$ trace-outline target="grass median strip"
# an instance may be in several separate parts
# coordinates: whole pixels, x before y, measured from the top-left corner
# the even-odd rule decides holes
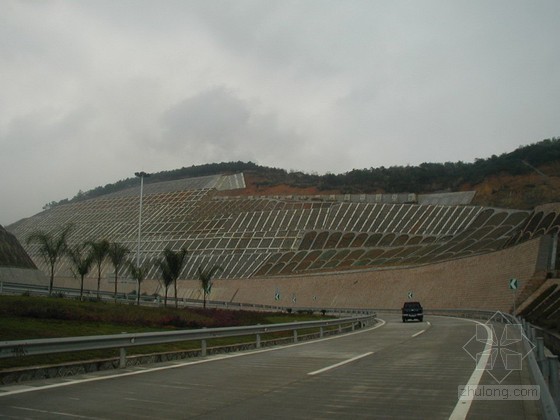
[[[323,319],[321,315],[276,313],[249,311],[237,311],[210,309],[168,308],[150,308],[133,305],[104,302],[84,302],[68,299],[21,296],[0,296],[0,341],[4,341],[81,336],[162,331],[247,325],[284,323]],[[117,358],[119,353],[118,349],[66,353],[38,356],[26,356],[0,359],[0,370],[19,367],[57,364],[87,360]],[[144,354],[189,351],[200,349],[202,343],[198,340],[158,345],[131,347],[126,350],[129,356]],[[255,342],[255,335],[206,340],[208,348]],[[292,336],[292,332],[264,333],[261,338],[262,342],[284,338],[287,340]],[[318,329],[307,329],[298,331],[298,336],[302,337],[308,333],[316,333]]]

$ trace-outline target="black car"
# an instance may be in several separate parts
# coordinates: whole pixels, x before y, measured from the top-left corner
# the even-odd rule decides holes
[[[423,321],[423,308],[419,302],[405,302],[402,308],[402,321],[405,322],[408,320],[413,320],[415,319],[421,322]]]

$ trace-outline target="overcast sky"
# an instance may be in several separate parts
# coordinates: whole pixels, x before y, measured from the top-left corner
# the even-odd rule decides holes
[[[357,168],[453,161],[469,162],[560,135],[560,2],[556,0],[409,0],[238,0],[22,1],[0,0],[0,224],[4,226],[39,212],[46,202],[73,197],[76,193],[130,177],[137,170],[154,172],[198,164],[239,160],[303,172],[340,173]]]

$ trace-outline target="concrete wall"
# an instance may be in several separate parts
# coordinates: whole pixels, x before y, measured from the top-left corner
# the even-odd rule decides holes
[[[470,308],[508,311],[512,305],[513,296],[508,283],[511,278],[519,279],[523,288],[533,276],[545,276],[546,265],[550,241],[543,237],[494,253],[413,268],[393,269],[307,276],[256,278],[244,280],[215,280],[210,299],[215,300],[288,306],[390,308],[400,308],[408,296],[408,291],[413,291],[413,300],[420,300],[426,308]],[[181,281],[179,297],[201,298],[200,285],[194,281]],[[281,296],[279,301],[273,300],[277,290]]]
[[[47,276],[39,270],[35,269],[29,269],[9,267],[0,267],[0,281],[19,283],[31,284],[36,285],[43,285],[48,286],[49,281]]]
[[[523,289],[533,277],[545,277],[551,245],[550,237],[545,236],[497,252],[417,267],[319,274],[303,276],[275,277],[215,281],[209,300],[300,307],[400,308],[408,298],[408,292],[412,290],[414,300],[421,301],[426,308],[465,308],[509,311],[512,305],[513,296],[508,284],[510,278],[518,278]],[[200,284],[197,280],[179,280],[179,298],[203,299]],[[164,294],[156,280],[147,280],[142,283],[141,291],[150,294],[157,292]],[[73,278],[56,277],[54,286],[79,288],[79,281]],[[137,290],[136,282],[119,282],[119,292],[131,292]],[[112,278],[102,278],[101,289],[109,291],[115,290]],[[97,280],[89,277],[84,284],[85,289],[96,290]],[[273,299],[277,291],[280,295],[280,300]],[[172,286],[169,290],[169,296],[174,295]]]

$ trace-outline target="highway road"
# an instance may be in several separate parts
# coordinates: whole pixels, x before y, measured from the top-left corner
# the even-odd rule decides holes
[[[154,418],[177,419],[189,418],[212,419],[284,418],[289,419],[392,418],[454,419],[467,418],[539,418],[537,401],[511,400],[458,402],[458,387],[474,380],[483,384],[530,384],[527,367],[509,374],[506,379],[475,368],[477,363],[470,354],[482,351],[489,343],[472,340],[476,335],[476,323],[469,320],[429,316],[421,323],[402,323],[397,315],[379,314],[382,321],[374,328],[363,329],[346,335],[270,349],[216,356],[158,365],[129,368],[119,371],[101,372],[71,378],[39,381],[16,386],[0,387],[0,419],[7,419],[150,419]]]

